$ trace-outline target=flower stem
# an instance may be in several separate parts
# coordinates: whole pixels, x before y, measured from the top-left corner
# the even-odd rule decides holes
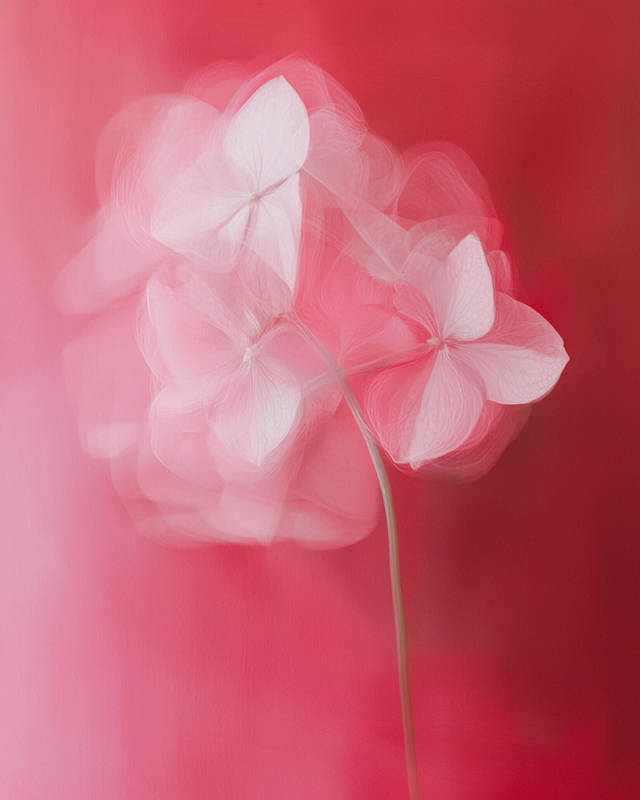
[[[341,367],[342,376],[346,378],[352,375],[363,374],[378,369],[391,366],[399,366],[410,363],[414,361],[433,347],[425,343],[419,343],[395,352],[361,364],[350,365],[349,367]],[[328,381],[326,376],[322,376],[311,380],[307,386],[312,392],[325,390]],[[332,367],[330,379],[332,381],[337,380]],[[297,323],[298,327],[302,323]]]
[[[410,800],[420,800],[416,747],[412,705],[409,680],[407,635],[401,575],[397,522],[390,483],[383,457],[374,436],[366,422],[360,405],[348,381],[343,369],[298,317],[292,317],[293,322],[306,340],[324,360],[334,374],[341,388],[345,400],[351,411],[364,439],[376,472],[382,495],[385,512],[388,536],[389,558],[395,629],[398,670],[404,737],[406,765]]]

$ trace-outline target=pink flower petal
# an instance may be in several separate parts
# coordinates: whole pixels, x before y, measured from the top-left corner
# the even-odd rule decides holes
[[[378,440],[396,463],[407,463],[413,433],[423,394],[430,378],[436,361],[435,351],[431,350],[426,356],[411,363],[385,370],[371,380],[366,388],[364,405],[368,421]]]
[[[215,507],[200,508],[200,514],[220,533],[216,538],[243,543],[254,543],[270,544],[276,535],[283,508],[286,483],[277,476],[256,484],[242,485],[228,483],[222,491],[219,504]]]
[[[372,531],[379,519],[382,505],[378,479],[362,434],[343,400],[332,417],[306,446],[299,471],[292,481],[284,506],[277,538],[293,539],[311,548],[328,548],[341,547],[358,541]]]
[[[477,373],[458,360],[455,353],[446,347],[435,355],[430,355],[411,364],[387,370],[373,380],[366,394],[366,409],[372,428],[395,463],[408,464],[415,470],[428,461],[436,459],[461,447],[473,432],[481,413],[484,402]]]
[[[233,118],[227,130],[223,143],[223,151],[233,157],[252,182],[255,192],[259,194],[290,177],[303,166],[309,147],[309,122],[306,109],[299,96],[281,75],[259,88]]]
[[[550,324],[533,309],[505,295],[497,294],[497,320],[493,330],[481,340],[459,348],[459,358],[477,371],[484,381],[488,399],[508,405],[529,403],[539,399],[550,391],[556,383],[569,359],[564,348],[562,339]]]
[[[435,365],[422,396],[420,407],[415,422],[408,452],[403,459],[403,463],[409,463],[412,468],[416,469],[426,462],[437,458],[458,449],[473,432],[482,411],[484,400],[478,383],[472,371],[466,370],[464,364],[456,362],[454,356],[446,347],[437,354]]]
[[[340,199],[340,208],[359,235],[360,239],[355,241],[352,246],[355,257],[361,262],[374,277],[386,281],[393,281],[398,278],[401,268],[411,253],[411,235],[384,213],[363,200],[359,200],[355,206]]]
[[[361,305],[353,308],[341,321],[341,334],[340,363],[345,367],[356,367],[385,358],[396,360],[404,352],[418,343],[417,337],[405,322],[397,315],[393,315],[375,305]]]
[[[279,275],[292,291],[296,281],[302,210],[299,185],[299,175],[295,174],[273,191],[256,200],[252,208],[252,217],[248,225],[247,244],[265,263]]]
[[[57,278],[55,287],[57,299],[64,311],[72,313],[94,313],[115,299],[129,294],[141,285],[156,261],[156,257],[137,248],[127,235],[121,221],[109,205],[98,213],[96,220],[98,229],[95,235],[82,250],[65,267]]]
[[[305,171],[339,198],[352,204],[360,198],[362,193],[363,173],[366,166],[358,150],[365,132],[354,124],[353,120],[346,120],[334,105],[327,105],[310,114],[310,150],[304,166]]]
[[[197,165],[182,172],[169,186],[161,198],[151,221],[151,233],[158,241],[177,252],[190,256],[197,256],[207,261],[209,267],[219,272],[230,269],[231,252],[222,253],[216,246],[216,233],[233,222],[235,234],[233,240],[242,242],[249,215],[251,191],[245,176],[231,161],[219,155],[210,153],[202,156]]]
[[[80,436],[87,451],[97,458],[112,458],[135,446],[144,434],[146,410],[151,399],[149,373],[134,337],[134,323],[137,303],[129,301],[127,304],[102,315],[64,351],[66,379],[78,405]]]
[[[211,324],[210,320],[170,288],[162,285],[157,279],[151,279],[147,287],[147,306],[149,317],[155,333],[155,340],[145,347],[145,354],[155,374],[162,375],[167,373],[176,384],[183,387],[201,378],[220,372],[225,374],[242,360],[242,348],[238,343],[232,341],[226,333]]]
[[[150,440],[140,448],[138,463],[138,481],[143,492],[151,499],[164,504],[203,504],[207,501],[212,502],[213,497],[223,490],[223,480],[211,465],[211,457],[206,446],[206,434],[207,424],[203,413],[169,417],[158,414],[154,403],[150,411]]]
[[[437,270],[432,280],[428,297],[440,326],[442,337],[470,341],[477,339],[487,334],[493,325],[495,316],[494,293],[491,274],[478,236],[474,233],[464,238],[450,253],[444,266]]]
[[[279,362],[271,358],[250,356],[231,378],[224,394],[211,409],[210,423],[217,437],[226,448],[241,455],[249,463],[257,467],[279,446],[291,431],[298,417],[301,400],[301,388],[294,376]]]
[[[434,335],[439,334],[439,327],[437,323],[432,309],[429,303],[423,294],[416,288],[412,286],[400,285],[397,290],[396,296],[394,299],[394,304],[398,311],[405,316],[420,323],[427,333]]]
[[[309,445],[294,487],[296,495],[321,505],[331,511],[349,518],[375,520],[380,509],[380,492],[376,473],[362,435],[344,402],[319,436]]]

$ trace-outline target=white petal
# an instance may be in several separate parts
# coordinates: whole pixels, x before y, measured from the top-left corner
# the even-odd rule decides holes
[[[479,344],[473,343],[473,353],[469,353],[475,367],[485,382],[488,399],[505,405],[526,404],[539,399],[548,393],[557,382],[568,359],[560,358],[513,346],[497,344]]]
[[[431,304],[440,327],[442,337],[468,341],[477,339],[485,335],[493,326],[495,315],[494,291],[491,274],[478,236],[474,232],[464,238],[451,252],[447,258],[446,263],[437,270],[430,284],[428,300]]]
[[[244,235],[250,199],[243,176],[236,174],[225,160],[218,158],[216,162],[219,168],[215,178],[199,164],[184,171],[168,188],[151,220],[151,233],[158,241],[177,252],[187,255],[198,255],[206,259],[215,247],[215,237],[219,230],[233,223],[236,238]]]
[[[228,449],[237,453],[248,462],[259,467],[264,460],[287,436],[297,420],[301,397],[300,385],[293,375],[274,358],[250,358],[242,366],[231,381],[225,394],[212,408],[210,422],[218,439]]]
[[[446,347],[439,352],[433,370],[425,388],[416,420],[407,459],[413,469],[417,468],[427,461],[438,458],[455,450],[464,444],[475,428],[483,407],[483,398],[474,373],[456,362]]]
[[[251,180],[255,192],[259,194],[293,175],[303,166],[309,147],[309,121],[305,106],[293,89],[281,75],[261,86],[237,113],[228,127],[223,144],[223,151],[231,156]]]
[[[281,277],[293,292],[297,271],[302,209],[299,187],[299,177],[296,173],[277,189],[267,194],[255,204],[247,235],[247,244],[272,269]]]
[[[530,403],[542,397],[552,389],[569,359],[564,348],[561,338],[549,323],[531,308],[505,295],[497,294],[497,323],[489,335],[479,342],[474,342],[460,348],[460,357],[480,374],[485,384],[488,399],[500,403],[509,405]]]
[[[236,265],[237,259],[247,241],[255,216],[255,207],[251,204],[247,204],[238,211],[220,230],[218,236],[220,247],[217,253],[221,261],[229,261],[232,265]]]
[[[179,387],[185,387],[203,384],[214,379],[216,375],[226,376],[242,360],[242,343],[234,340],[223,330],[215,326],[201,311],[194,307],[183,297],[153,278],[147,285],[147,311],[156,337],[139,337],[146,358],[155,374],[168,378]]]
[[[355,249],[355,255],[374,277],[386,281],[393,281],[398,278],[401,266],[405,263],[411,251],[411,235],[385,214],[361,199],[351,204],[339,199],[340,207],[361,238],[352,244]]]

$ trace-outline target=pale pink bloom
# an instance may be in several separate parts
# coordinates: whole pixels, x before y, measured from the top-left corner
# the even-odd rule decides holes
[[[296,280],[302,216],[302,203],[299,172],[305,161],[309,148],[309,119],[303,102],[282,75],[260,87],[230,120],[223,133],[218,147],[201,154],[194,166],[185,170],[169,184],[159,203],[151,222],[151,234],[160,242],[218,272],[229,271],[245,248],[257,256],[293,290]]]
[[[176,532],[201,541],[220,541],[267,544],[273,541],[294,540],[308,547],[331,548],[345,546],[361,539],[370,533],[378,522],[381,505],[377,477],[360,432],[343,403],[330,417],[327,413],[319,418],[308,436],[295,441],[275,470],[252,481],[235,481],[222,475],[216,468],[202,432],[171,429],[167,424],[159,431],[153,448],[142,446],[135,465],[137,482],[144,495],[156,504],[154,511],[144,522],[145,531],[165,539],[176,540]]]
[[[380,500],[377,478],[360,432],[334,383],[323,379],[326,368],[298,335],[283,325],[266,332],[265,357],[285,366],[296,379],[303,395],[298,422],[259,467],[223,446],[212,429],[216,407],[208,393],[207,376],[222,380],[221,370],[238,368],[237,337],[211,323],[200,307],[212,302],[202,285],[190,292],[181,284],[166,287],[155,277],[150,283],[150,303],[157,328],[151,326],[144,303],[137,333],[153,370],[152,374],[134,338],[137,300],[114,306],[100,315],[66,352],[67,375],[78,405],[80,434],[87,450],[96,457],[109,459],[110,474],[143,532],[174,543],[190,540],[259,543],[290,539],[310,547],[341,547],[359,540],[371,532],[379,520]],[[217,316],[218,325],[230,327],[244,305],[240,303]],[[321,392],[314,394],[307,389],[313,375],[319,376]]]
[[[399,312],[419,325],[427,352],[413,363],[386,370],[372,381],[367,391],[366,406],[373,428],[394,461],[416,468],[461,448],[472,436],[481,419],[487,401],[508,405],[527,404],[539,399],[553,388],[568,360],[560,336],[537,312],[494,289],[491,273],[478,236],[471,233],[455,246],[444,262],[430,257],[427,249],[418,247],[402,272],[411,283],[400,285],[395,302]]]
[[[63,310],[69,313],[95,313],[116,299],[143,290],[145,283],[168,253],[150,234],[151,217],[170,183],[183,173],[210,144],[222,113],[192,96],[158,96],[144,98],[123,110],[110,121],[102,135],[97,155],[96,174],[99,193],[103,196],[103,206],[87,226],[89,242],[63,269],[56,281],[56,299]]]
[[[247,303],[222,278],[214,293],[205,281],[189,276],[189,283],[176,289],[164,285],[154,278],[147,284],[147,311],[155,336],[153,343],[143,342],[148,360],[159,380],[159,390],[153,404],[155,419],[185,415],[197,409],[204,410],[213,438],[212,446],[238,456],[248,465],[259,467],[293,432],[301,416],[302,389],[299,379],[284,361],[274,353],[274,340],[288,332],[273,326],[274,321]],[[223,302],[221,288],[235,304],[230,308]]]
[[[275,540],[291,539],[310,547],[342,547],[359,540],[371,532],[377,523],[381,506],[378,481],[361,434],[344,402],[331,417],[317,420],[314,431],[305,439],[297,441],[278,470],[257,481],[240,483],[227,480],[219,497],[199,506],[198,513],[209,525],[209,537],[235,541],[267,544]]]
[[[143,495],[154,504],[146,527],[156,533],[170,527],[198,538],[263,542],[289,538],[325,547],[354,542],[372,529],[380,509],[376,478],[361,433],[342,399],[336,363],[366,407],[370,425],[394,461],[416,468],[434,460],[439,471],[472,461],[475,475],[494,459],[525,416],[521,408],[551,389],[567,360],[560,338],[536,313],[511,298],[510,264],[498,249],[501,235],[483,181],[458,151],[415,150],[403,157],[368,132],[356,103],[316,67],[289,58],[240,86],[240,78],[195,86],[201,96],[145,99],[117,117],[104,135],[98,169],[104,200],[93,240],[60,276],[57,294],[67,310],[101,315],[69,354],[71,380],[78,392],[83,443],[96,456],[109,458],[114,483],[125,496]]]

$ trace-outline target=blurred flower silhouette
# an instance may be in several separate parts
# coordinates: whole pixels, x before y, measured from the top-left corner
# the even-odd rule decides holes
[[[568,360],[560,337],[541,316],[512,297],[510,264],[500,249],[500,231],[483,181],[466,158],[450,148],[401,155],[367,132],[356,104],[319,69],[298,59],[287,59],[247,82],[228,78],[238,91],[229,97],[214,70],[199,82],[197,96],[155,98],[118,116],[102,146],[113,174],[90,242],[59,276],[58,295],[67,310],[92,314],[92,324],[67,351],[68,375],[78,402],[81,437],[91,454],[109,459],[113,482],[129,502],[141,528],[154,536],[266,544],[287,538],[312,548],[342,547],[363,538],[377,526],[382,506],[386,517],[407,773],[411,800],[419,797],[395,511],[382,451],[396,463],[417,470],[456,456],[468,474],[479,474],[491,464],[517,428],[504,408],[525,406],[550,392]]]
[[[503,404],[521,406],[537,400],[553,387],[568,360],[559,335],[535,312],[512,298],[498,230],[482,180],[462,156],[432,151],[404,158],[367,131],[355,102],[316,67],[298,59],[287,59],[248,81],[235,79],[236,93],[223,91],[215,70],[199,82],[197,96],[161,97],[139,103],[116,118],[102,147],[113,174],[91,241],[60,275],[58,293],[67,310],[92,314],[94,321],[67,353],[70,381],[77,397],[82,439],[92,454],[110,459],[112,477],[149,532],[167,537],[172,530],[200,539],[263,542],[291,538],[311,546],[337,547],[361,539],[377,525],[381,506],[376,481],[384,485],[370,432],[394,462],[416,469],[491,439],[497,453],[514,429],[500,424]]]

